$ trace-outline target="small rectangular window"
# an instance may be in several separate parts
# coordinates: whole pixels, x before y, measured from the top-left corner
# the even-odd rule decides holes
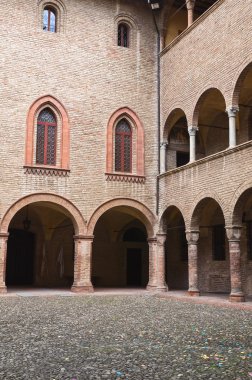
[[[225,226],[223,225],[214,225],[212,229],[212,246],[213,256],[213,260],[218,261],[223,261],[226,259],[225,244]]]

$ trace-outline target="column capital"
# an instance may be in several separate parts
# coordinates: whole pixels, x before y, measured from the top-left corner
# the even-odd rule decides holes
[[[186,0],[186,5],[188,10],[194,9],[195,4],[195,0]]]
[[[150,237],[152,238],[148,238],[147,241],[149,244],[153,244],[157,243],[157,238],[155,237]]]
[[[237,106],[231,106],[227,107],[226,111],[228,115],[228,117],[236,117],[237,112],[239,112],[239,107]]]
[[[7,232],[2,233],[4,232],[0,233],[0,238],[5,238],[5,239],[9,237],[9,233]]]
[[[163,246],[167,238],[167,234],[165,233],[157,233],[156,235],[157,245],[159,246]]]
[[[188,244],[197,244],[199,239],[199,230],[195,230],[197,229],[193,230],[187,230],[186,233],[186,237]]]
[[[160,143],[160,148],[166,148],[168,146],[168,142],[166,141],[164,141]]]
[[[240,225],[236,225],[234,226],[227,226],[225,227],[226,231],[227,237],[230,242],[234,241],[240,241],[241,235],[242,226]]]
[[[89,241],[93,241],[94,237],[94,235],[89,235],[91,236],[85,235],[74,235],[74,240],[82,240]]]
[[[188,126],[188,132],[190,136],[196,136],[196,132],[198,131],[198,127],[196,126]]]

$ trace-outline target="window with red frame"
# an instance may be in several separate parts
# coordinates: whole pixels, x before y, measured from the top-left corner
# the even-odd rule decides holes
[[[36,156],[36,164],[51,165],[56,165],[56,140],[57,126],[57,122],[56,118],[54,114],[49,108],[45,108],[39,113],[37,121],[37,133]]]
[[[45,7],[43,13],[43,30],[45,31],[56,32],[56,12],[53,8],[49,7]]]
[[[129,47],[129,28],[126,24],[122,23],[121,22],[118,26],[118,46],[127,47]]]
[[[117,125],[115,131],[115,171],[124,172],[132,172],[132,131],[130,126],[126,119],[122,119]]]

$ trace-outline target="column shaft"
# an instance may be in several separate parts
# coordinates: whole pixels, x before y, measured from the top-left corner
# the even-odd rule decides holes
[[[199,296],[200,294],[198,286],[198,247],[199,231],[188,231],[190,232],[186,232],[186,236],[188,243],[188,265],[189,285],[188,294],[191,296]]]
[[[241,226],[234,226],[232,227],[226,227],[227,236],[229,241],[230,268],[231,287],[230,300],[232,302],[245,302],[245,297],[242,288],[241,264],[240,238],[241,234]]]
[[[194,162],[196,159],[196,131],[199,129],[196,127],[190,127],[189,126],[188,131],[190,138],[190,162]]]
[[[239,110],[239,108],[237,107],[229,107],[227,110],[228,115],[229,119],[229,148],[232,148],[236,146],[237,145],[236,134],[236,115]]]
[[[149,245],[150,249],[149,256],[149,282],[147,288],[149,290],[160,291],[164,292],[168,290],[165,278],[165,246],[166,234],[157,234],[155,239],[149,239]]]
[[[92,292],[93,288],[91,280],[91,270],[92,250],[93,236],[75,236],[75,252],[74,275],[74,281],[73,285],[71,289],[74,292]]]
[[[160,172],[161,174],[166,172],[166,149],[167,143],[163,142],[160,147]]]
[[[156,290],[156,250],[157,242],[156,238],[150,238],[152,239],[148,239],[149,249],[149,279],[147,287],[147,290],[153,291],[151,290]]]
[[[195,0],[186,0],[187,9],[188,15],[188,26],[189,28],[192,24],[194,20],[194,12]]]
[[[9,234],[7,233],[1,233],[0,236],[0,293],[5,293],[7,292],[7,288],[5,282],[6,273],[6,269],[7,249],[7,242]]]

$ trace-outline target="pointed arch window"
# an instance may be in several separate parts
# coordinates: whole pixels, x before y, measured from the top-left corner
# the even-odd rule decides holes
[[[57,120],[55,115],[50,108],[44,108],[39,114],[37,120],[37,132],[36,155],[36,164],[51,165],[56,165],[56,144],[57,124]]]
[[[132,172],[132,132],[131,127],[126,119],[121,119],[118,123],[115,130],[115,171],[124,172]]]
[[[123,23],[119,23],[118,26],[118,46],[125,47],[129,47],[129,28],[127,24]]]
[[[55,9],[51,7],[45,7],[43,11],[43,30],[45,31],[56,32],[57,14]]]

